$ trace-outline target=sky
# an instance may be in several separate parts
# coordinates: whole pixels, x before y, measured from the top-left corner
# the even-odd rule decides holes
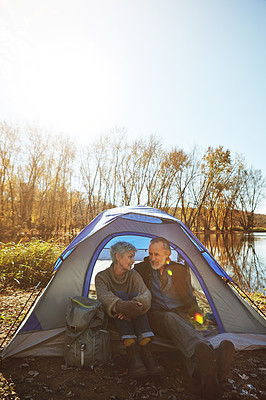
[[[130,139],[154,135],[160,138],[165,147],[177,146],[189,152],[195,145],[204,150],[209,146],[216,147],[221,145],[232,153],[244,155],[248,167],[260,169],[266,178],[266,0],[29,0],[0,0],[0,122],[6,121],[13,124],[35,123],[71,137],[80,143],[88,143],[101,135],[117,129],[125,129]],[[266,213],[266,199],[256,211]]]

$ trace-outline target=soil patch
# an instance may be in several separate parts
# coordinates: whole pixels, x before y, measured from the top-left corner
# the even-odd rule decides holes
[[[111,364],[102,368],[88,369],[66,368],[64,359],[60,357],[53,358],[49,357],[45,358],[38,357],[34,358],[9,358],[0,362],[0,399],[13,400],[63,400],[67,399],[96,400],[131,400],[148,399],[177,400],[200,400],[200,387],[198,379],[190,379],[186,373],[179,352],[156,352],[155,356],[165,368],[165,375],[159,379],[148,378],[138,381],[129,379],[127,372],[127,360],[125,355],[114,356]],[[237,352],[233,362],[231,371],[223,385],[223,394],[222,399],[228,399],[232,400],[239,399],[245,400],[250,399],[266,400],[266,349]],[[29,293],[10,289],[4,293],[0,294],[0,304],[1,314],[9,317],[1,319],[0,332],[0,342],[2,340],[24,303],[25,299],[29,297]]]

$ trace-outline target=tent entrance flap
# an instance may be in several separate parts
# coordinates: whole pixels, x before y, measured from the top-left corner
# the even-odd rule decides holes
[[[117,232],[119,233],[114,233],[106,237],[98,246],[94,253],[88,266],[87,272],[84,284],[83,292],[83,296],[88,297],[89,293],[93,271],[97,260],[110,260],[110,256],[109,251],[111,245],[119,241],[128,241],[134,245],[138,249],[137,256],[140,261],[144,258],[140,258],[145,254],[145,256],[148,255],[148,248],[150,240],[155,236],[151,234],[149,235],[145,234],[141,234],[137,232]]]
[[[121,232],[119,233],[113,234],[106,238],[99,246],[93,257],[89,266],[85,282],[84,292],[83,292],[86,297],[89,295],[90,289],[95,290],[94,280],[96,274],[100,271],[109,267],[111,263],[110,256],[110,247],[115,243],[119,241],[128,241],[136,247],[137,251],[135,257],[135,261],[142,261],[148,254],[148,250],[150,241],[154,235],[140,235],[139,233],[127,232]],[[217,325],[219,332],[224,332],[224,328],[218,313],[203,280],[195,267],[187,255],[182,250],[172,243],[170,243],[171,247],[171,261],[185,261],[191,270],[191,274],[193,274],[194,289],[197,299],[201,304],[203,312],[207,315],[213,315],[213,320]]]

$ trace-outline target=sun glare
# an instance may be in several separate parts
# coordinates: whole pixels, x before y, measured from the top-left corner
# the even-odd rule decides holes
[[[26,118],[31,119],[35,117],[42,121],[51,123],[58,129],[70,131],[80,130],[85,131],[89,126],[97,128],[97,124],[101,119],[103,108],[105,113],[111,119],[113,109],[115,91],[112,87],[112,81],[108,75],[108,71],[101,66],[101,64],[96,62],[90,63],[89,55],[82,54],[81,49],[78,49],[74,52],[67,49],[56,49],[44,51],[35,59],[26,59],[21,66],[24,84],[20,86],[19,95],[21,107],[21,112]]]

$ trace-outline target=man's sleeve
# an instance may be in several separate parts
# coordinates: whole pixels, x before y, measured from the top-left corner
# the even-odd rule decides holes
[[[135,264],[133,269],[137,271],[141,276],[146,285],[147,283],[147,279],[148,269],[149,265],[145,259],[144,261],[143,261],[139,263]]]
[[[149,309],[151,305],[151,294],[149,290],[145,284],[140,274],[133,270],[132,273],[133,273],[132,277],[133,281],[133,290],[137,292],[138,294],[134,299],[137,301],[141,302],[143,306],[143,313],[146,313]]]

